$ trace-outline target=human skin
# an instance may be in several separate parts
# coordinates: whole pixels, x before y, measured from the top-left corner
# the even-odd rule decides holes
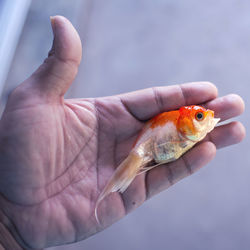
[[[156,87],[120,95],[100,98],[78,99],[64,99],[64,95],[75,78],[81,58],[82,48],[79,36],[69,21],[63,17],[57,16],[52,19],[54,42],[48,57],[35,73],[16,88],[10,95],[0,123],[0,209],[7,219],[6,225],[21,246],[36,249],[79,241],[104,229],[136,208],[149,198],[195,172],[213,159],[217,148],[228,146],[239,142],[244,138],[245,132],[243,125],[238,122],[233,122],[217,127],[200,143],[175,162],[163,165],[137,177],[123,194],[113,193],[102,201],[97,213],[102,224],[97,223],[94,216],[94,209],[97,198],[118,164],[127,156],[139,132],[146,121],[161,112],[178,109],[182,105],[201,104],[215,111],[215,115],[223,121],[241,114],[245,108],[241,97],[233,94],[217,98],[217,89],[212,83],[201,82],[161,87]]]

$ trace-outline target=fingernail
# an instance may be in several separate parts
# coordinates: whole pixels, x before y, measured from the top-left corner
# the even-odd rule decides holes
[[[55,54],[55,45],[56,29],[56,25],[55,18],[54,16],[50,16],[51,25],[53,33],[54,38],[53,41],[52,47],[48,54],[48,58],[49,57]]]
[[[55,35],[55,30],[56,28],[55,25],[56,27],[55,22],[55,17],[54,16],[50,16],[50,19],[53,32]]]

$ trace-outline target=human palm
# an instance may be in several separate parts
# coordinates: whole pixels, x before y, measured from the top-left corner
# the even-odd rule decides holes
[[[244,136],[244,129],[242,125],[236,122],[218,127],[202,142],[178,160],[172,163],[158,167],[137,177],[124,194],[113,193],[102,201],[98,210],[101,225],[96,222],[94,215],[94,207],[99,194],[114,170],[130,151],[138,133],[146,120],[161,112],[174,109],[184,105],[197,104],[201,103],[214,110],[217,116],[224,120],[240,114],[243,110],[243,103],[239,96],[232,95],[216,99],[217,91],[211,83],[195,83],[148,89],[122,95],[95,99],[63,99],[64,95],[75,76],[81,57],[81,46],[79,38],[76,32],[68,21],[61,17],[55,17],[52,23],[55,36],[53,48],[45,62],[33,75],[12,92],[10,96],[0,123],[0,206],[7,219],[9,228],[20,244],[27,247],[38,248],[78,241],[87,237],[105,228],[131,211],[153,195],[165,189],[184,177],[191,174],[211,160],[215,153],[215,146],[220,147],[239,142]]]

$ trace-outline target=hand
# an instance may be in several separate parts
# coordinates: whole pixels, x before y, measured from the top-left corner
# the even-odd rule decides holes
[[[214,110],[217,117],[225,120],[238,115],[244,110],[243,100],[238,95],[233,95],[217,98],[217,91],[215,86],[208,82],[193,83],[164,87],[157,87],[111,97],[82,99],[64,99],[63,97],[75,77],[81,58],[81,43],[78,35],[71,24],[65,18],[57,16],[52,19],[52,25],[54,32],[54,44],[48,57],[35,73],[11,93],[0,123],[0,206],[2,211],[8,219],[7,225],[20,244],[26,247],[35,248],[40,248],[72,242],[81,240],[105,228],[137,207],[147,199],[185,177],[190,175],[210,161],[214,156],[217,148],[240,142],[244,136],[244,127],[238,122],[234,122],[218,127],[202,142],[187,153],[179,160],[156,168],[143,175],[138,176],[123,195],[117,193],[113,193],[103,201],[98,210],[101,226],[95,221],[94,212],[95,203],[99,194],[120,161],[126,157],[144,123],[148,119],[161,112],[176,109],[184,105],[205,103],[205,106]]]

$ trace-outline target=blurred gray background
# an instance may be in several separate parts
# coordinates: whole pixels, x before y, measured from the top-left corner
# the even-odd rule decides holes
[[[52,35],[48,16],[59,14],[66,16],[73,22],[80,34],[83,44],[83,57],[78,76],[67,96],[72,97],[93,97],[116,94],[148,87],[203,80],[214,82],[218,87],[220,95],[236,93],[242,96],[246,103],[246,112],[236,120],[242,121],[248,130],[250,126],[249,100],[250,84],[250,2],[245,0],[200,1],[196,0],[88,0],[37,0],[32,2],[2,96],[2,106],[12,88],[29,76],[42,62],[49,51],[52,41]],[[248,135],[243,143],[218,151],[215,159],[199,172],[184,180],[150,200],[130,215],[106,230],[82,242],[70,245],[50,248],[52,250],[76,249],[97,250],[103,249],[116,250],[150,250],[154,249],[189,250],[222,250],[250,250],[250,162],[249,155],[250,139]]]

